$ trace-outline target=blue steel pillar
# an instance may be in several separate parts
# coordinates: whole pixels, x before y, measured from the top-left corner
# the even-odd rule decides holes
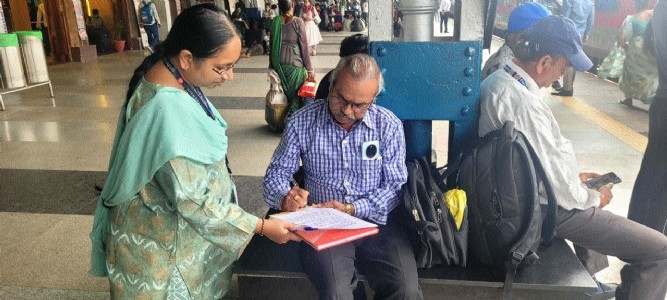
[[[466,42],[371,42],[371,53],[376,59],[384,74],[385,82],[385,91],[378,96],[377,103],[393,112],[404,122],[407,150],[406,156],[408,160],[431,154],[431,120],[450,120],[449,160],[453,158],[477,140],[477,128],[481,55],[481,42],[464,41]]]

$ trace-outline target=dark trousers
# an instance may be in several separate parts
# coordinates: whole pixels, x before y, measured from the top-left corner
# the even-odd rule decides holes
[[[628,218],[652,228],[667,235],[667,116],[667,98],[658,98],[656,97],[649,109],[649,122],[648,143],[633,190],[628,214]]]
[[[315,250],[305,243],[300,243],[300,261],[308,277],[319,293],[319,299],[365,299],[365,293],[358,280],[359,271],[365,275],[369,284],[375,293],[375,299],[424,299],[419,285],[416,264],[412,247],[406,236],[406,232],[402,227],[395,225],[380,225],[378,234],[353,242],[320,251]]]
[[[441,34],[443,31],[443,23],[444,25],[444,32],[448,32],[448,22],[450,14],[450,12],[445,12],[444,14],[440,14],[440,28]]]
[[[592,208],[585,210],[566,210],[558,208],[555,237],[570,240],[574,245],[606,255],[614,256],[627,263],[621,270],[621,285],[616,289],[616,300],[636,299],[649,300],[664,300],[667,292],[667,236],[638,223],[599,208]],[[588,262],[584,261],[584,265],[589,266]]]
[[[573,86],[575,79],[577,71],[572,67],[568,67],[565,72],[564,76],[563,77],[563,84],[562,86],[564,91],[573,92]]]
[[[44,27],[44,25],[41,29],[42,34],[43,38],[43,42],[45,53],[47,56],[51,54],[51,46],[50,42],[49,33],[48,27]]]
[[[144,28],[146,32],[148,40],[149,46],[153,48],[156,46],[159,41],[159,37],[158,28],[157,22],[152,25],[144,25]]]

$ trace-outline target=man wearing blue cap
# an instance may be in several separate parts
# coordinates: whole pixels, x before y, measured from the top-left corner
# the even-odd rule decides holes
[[[534,23],[514,50],[515,59],[500,70],[492,74],[481,84],[481,95],[479,129],[480,136],[501,128],[506,121],[514,121],[516,129],[522,132],[535,150],[553,187],[558,205],[555,236],[569,240],[575,245],[607,255],[615,256],[627,263],[621,271],[622,282],[615,291],[616,299],[664,300],[667,292],[667,236],[640,224],[601,209],[612,200],[611,184],[595,190],[584,187],[581,183],[600,174],[581,173],[571,142],[563,136],[549,106],[541,98],[540,88],[547,87],[571,66],[580,71],[589,69],[593,64],[582,50],[582,42],[572,21],[561,16],[550,16]],[[546,203],[546,197],[540,192],[541,203]]]
[[[576,28],[582,42],[586,42],[588,40],[593,24],[595,16],[594,0],[563,0],[561,11],[563,16],[572,20],[576,26]],[[573,86],[575,79],[576,72],[574,68],[568,68],[564,74],[562,88],[558,82],[558,80],[554,81],[554,88],[558,91],[553,95],[562,96],[573,96]],[[588,69],[579,71],[587,71]]]
[[[541,4],[534,2],[527,2],[516,7],[510,15],[507,25],[507,34],[504,45],[486,61],[482,71],[482,80],[509,62],[514,58],[513,50],[522,34],[535,22],[552,14]]]

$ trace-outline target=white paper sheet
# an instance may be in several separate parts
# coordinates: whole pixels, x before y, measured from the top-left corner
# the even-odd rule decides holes
[[[287,221],[306,227],[310,227],[316,229],[357,229],[362,228],[377,227],[377,225],[349,215],[345,213],[332,208],[307,208],[295,212],[283,213],[271,215],[271,217]]]

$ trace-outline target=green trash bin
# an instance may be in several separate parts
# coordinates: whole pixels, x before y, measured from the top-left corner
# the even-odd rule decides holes
[[[2,87],[5,89],[12,89],[26,86],[26,82],[23,69],[22,62],[17,35],[15,34],[0,34],[0,75],[2,83]]]
[[[43,44],[42,31],[19,31],[14,32],[18,38],[21,50],[26,78],[29,84],[39,83],[49,81],[49,76],[48,74],[47,63]]]

